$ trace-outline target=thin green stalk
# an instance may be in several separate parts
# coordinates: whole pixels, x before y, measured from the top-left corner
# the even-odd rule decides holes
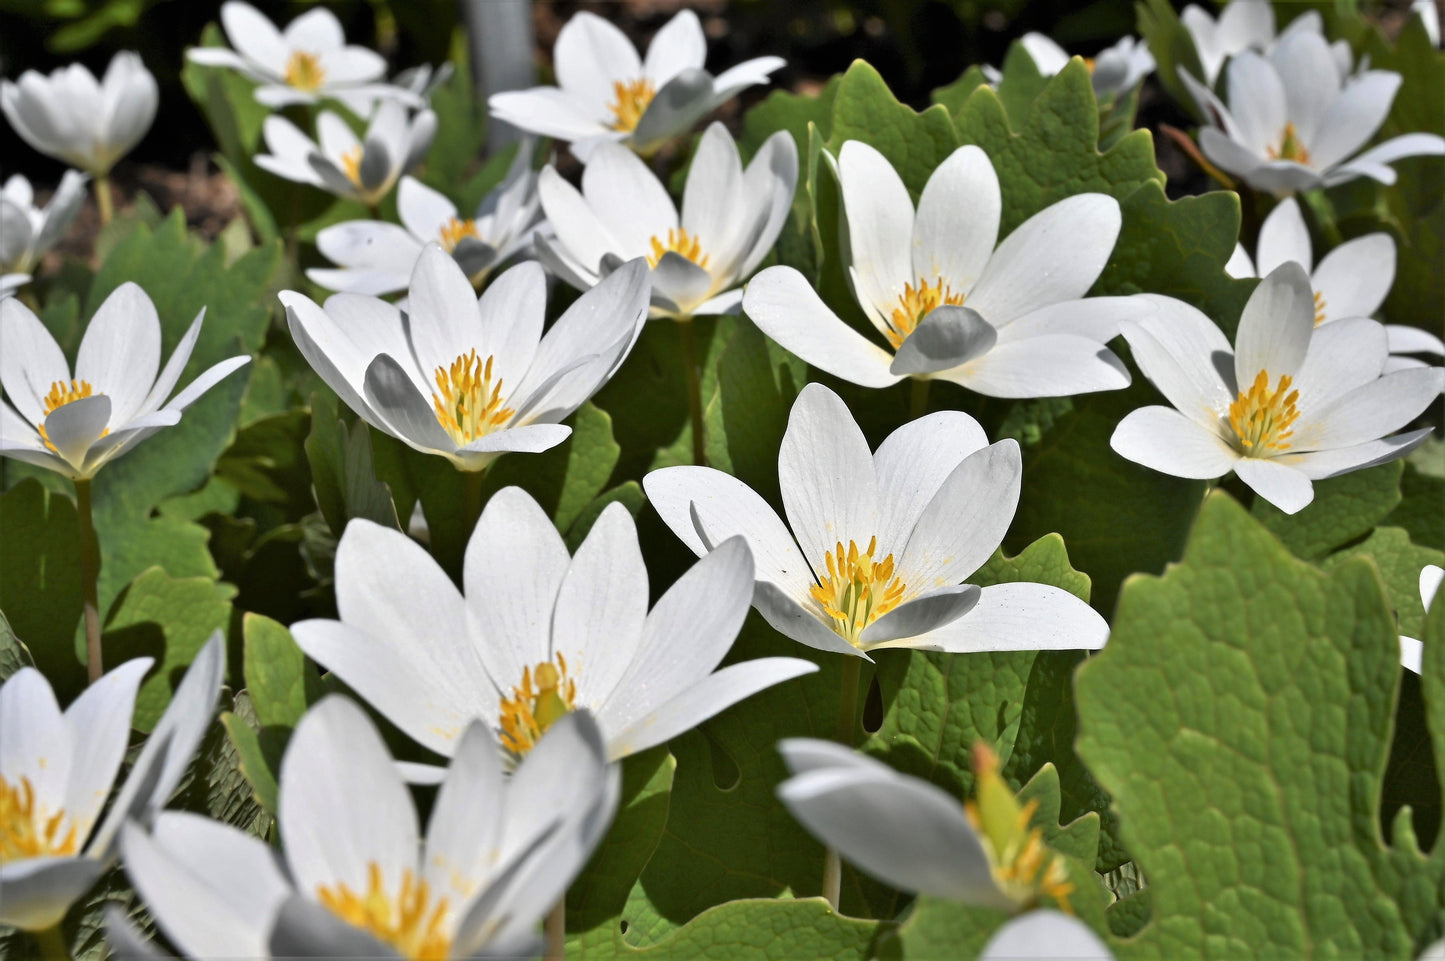
[[[55,959],[72,959],[68,944],[60,925],[57,924],[48,928],[31,932],[32,937],[39,950],[39,957],[47,961],[55,961]]]
[[[846,656],[841,680],[838,725],[836,741],[852,749],[857,725],[858,692],[861,670],[861,658]],[[841,860],[837,850],[829,846],[826,851],[823,878],[823,894],[834,911],[838,911],[841,888]]]
[[[1322,188],[1299,193],[1299,197],[1310,210],[1329,247],[1333,248],[1339,246],[1343,240],[1338,225],[1334,206]]]
[[[544,961],[562,961],[565,957],[565,892],[545,919],[544,930],[546,945]]]
[[[91,500],[91,480],[74,480],[77,497],[77,510],[79,523],[82,588],[86,641],[88,679],[92,683],[99,680],[103,673],[101,641],[101,625],[98,610],[98,578],[100,566],[99,546],[93,523]]]
[[[109,224],[113,216],[113,199],[111,185],[108,173],[97,176],[94,181],[95,193],[102,226]]]
[[[706,464],[705,443],[700,375],[693,321],[689,318],[680,321],[682,343],[687,384],[694,464],[701,466]]]
[[[911,382],[910,399],[910,420],[918,419],[928,413],[928,401],[931,379],[923,378],[912,378]]]
[[[472,471],[461,471],[461,478],[463,486],[462,511],[462,517],[465,531],[469,532],[475,527],[483,508],[483,484],[485,476],[485,469]]]

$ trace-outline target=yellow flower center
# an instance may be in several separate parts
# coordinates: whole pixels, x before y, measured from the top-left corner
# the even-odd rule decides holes
[[[434,377],[438,392],[433,393],[434,407],[439,423],[459,446],[464,446],[492,432],[510,419],[516,411],[503,405],[502,378],[493,379],[493,357],[489,355],[483,363],[474,349],[467,354],[459,356],[449,367],[437,366]]]
[[[631,81],[614,81],[613,86],[614,101],[607,106],[615,118],[611,125],[612,129],[620,131],[633,131],[656,94],[656,90],[650,80],[642,78]]]
[[[37,857],[73,855],[77,853],[79,840],[76,825],[69,823],[64,810],[59,810],[47,817],[35,810],[33,786],[27,777],[22,776],[15,786],[0,776],[0,864]]]
[[[288,85],[299,90],[310,92],[321,88],[325,78],[325,72],[320,63],[319,55],[303,51],[293,51],[283,72],[283,79]]]
[[[659,236],[654,235],[650,240],[651,252],[646,255],[650,267],[655,268],[667,252],[674,252],[703,268],[707,269],[710,257],[702,249],[700,239],[683,228],[668,229],[665,241]]]
[[[502,699],[500,719],[503,747],[520,756],[531,750],[550,726],[575,708],[576,684],[569,676],[566,661],[561,652],[556,652],[555,663],[541,662],[533,668],[524,668],[521,684],[513,688],[511,698]]]
[[[1321,291],[1314,291],[1315,318],[1314,323],[1316,327],[1323,323],[1326,316],[1326,301]]]
[[[871,623],[899,605],[907,586],[895,576],[894,556],[890,554],[876,562],[873,556],[877,548],[875,535],[870,541],[866,551],[860,551],[856,543],[850,540],[846,551],[841,541],[837,543],[835,551],[825,555],[828,576],[826,580],[811,587],[812,595],[834,621],[834,630],[857,647],[862,632]]]
[[[1292,379],[1287,375],[1281,375],[1276,389],[1270,390],[1268,372],[1261,369],[1250,389],[1240,392],[1229,408],[1229,421],[1246,455],[1266,455],[1270,452],[1288,449],[1291,445],[1285,441],[1294,434],[1290,427],[1298,418],[1299,412],[1295,405],[1299,396],[1298,390],[1290,390]]]
[[[1293,161],[1306,165],[1310,162],[1310,154],[1298,137],[1296,129],[1292,122],[1287,122],[1282,130],[1280,144],[1278,148],[1271,146],[1267,148],[1267,153],[1270,159],[1277,159]]]
[[[355,892],[344,883],[317,886],[317,898],[321,904],[346,922],[371,934],[413,961],[444,961],[450,954],[451,936],[445,929],[449,904],[445,897],[433,899],[427,882],[416,878],[410,869],[403,871],[400,887],[394,897],[385,887],[381,869],[375,861],[368,866],[368,882],[365,892]]]
[[[44,412],[47,416],[60,407],[80,399],[92,396],[94,392],[91,384],[83,380],[77,381],[73,379],[69,381],[59,381],[53,382],[44,400]],[[53,452],[59,452],[49,439],[44,422],[37,425],[38,431],[46,447]],[[109,432],[108,427],[101,431],[100,437],[106,436]]]
[[[942,305],[962,305],[966,296],[962,293],[956,293],[940,278],[931,283],[921,278],[918,287],[905,283],[905,289],[898,299],[898,305],[892,312],[887,337],[895,350],[899,349],[921,321],[933,310]]]
[[[361,163],[363,155],[363,146],[357,144],[342,154],[340,158],[341,167],[346,177],[357,187],[362,187],[361,172]]]
[[[480,239],[474,220],[461,220],[453,216],[442,227],[439,233],[439,241],[447,252],[453,252],[459,243],[465,238]]]
[[[965,803],[966,815],[982,841],[995,881],[1006,895],[1023,907],[1035,904],[1041,894],[1052,898],[1063,911],[1073,913],[1067,897],[1074,891],[1065,862],[1043,842],[1041,829],[1030,826],[1038,805],[1037,799],[1022,805],[1000,775],[997,755],[981,741],[974,746],[973,757],[976,783],[975,799]]]

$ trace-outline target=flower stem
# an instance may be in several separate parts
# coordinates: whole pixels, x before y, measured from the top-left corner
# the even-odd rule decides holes
[[[565,893],[545,918],[544,928],[546,947],[543,961],[562,961],[565,957]]]
[[[101,222],[102,226],[109,224],[113,215],[113,200],[110,180],[108,174],[103,174],[96,177],[94,182],[95,192]]]
[[[917,419],[925,415],[928,411],[928,399],[931,380],[926,378],[912,378],[911,382],[910,401],[910,419]]]
[[[483,484],[486,471],[482,469],[473,471],[461,471],[462,489],[462,519],[465,531],[469,532],[475,527],[483,508]]]
[[[98,610],[98,578],[100,566],[99,546],[93,523],[91,500],[91,480],[78,478],[74,483],[77,496],[77,509],[79,525],[82,590],[86,640],[88,678],[91,683],[99,680],[103,673],[101,641],[101,627]]]
[[[1335,209],[1333,204],[1322,188],[1302,192],[1298,195],[1314,216],[1316,223],[1331,249],[1342,244],[1342,237],[1338,226]]]
[[[861,658],[846,655],[841,680],[838,725],[836,740],[848,748],[853,747],[857,721],[858,690],[861,670]],[[823,894],[834,911],[838,911],[841,888],[841,860],[837,850],[831,847],[826,849],[823,877]]]
[[[693,321],[688,318],[680,321],[691,425],[693,456],[694,464],[701,466],[706,464],[705,443],[700,375]]]
[[[57,959],[64,959],[68,961],[72,957],[67,942],[59,923],[48,928],[37,930],[31,932],[32,937],[39,950],[39,956],[50,961]]]

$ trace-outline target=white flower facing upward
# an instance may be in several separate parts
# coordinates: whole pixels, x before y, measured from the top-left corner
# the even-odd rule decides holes
[[[880,346],[837,317],[798,270],[781,265],[764,270],[748,284],[742,307],[764,333],[813,366],[864,387],[887,387],[909,377],[947,379],[984,395],[1013,398],[1060,396],[1127,387],[1131,379],[1122,362],[1102,345],[1118,333],[1120,320],[1146,312],[1136,299],[1125,297],[1084,298],[1107,264],[1122,223],[1117,201],[1095,192],[1072,196],[1038,212],[998,243],[1002,201],[997,176],[987,155],[975,145],[958,148],[930,175],[915,210],[904,183],[882,154],[863,142],[845,142],[837,164],[851,256],[849,271],[857,301],[888,347]]]
[[[92,477],[100,468],[158,430],[179,423],[183,411],[226,376],[249,362],[249,356],[233,357],[213,365],[167,401],[185,368],[200,332],[205,309],[197,315],[165,365],[160,369],[162,328],[153,303],[140,287],[127,281],[106,298],[90,322],[80,344],[73,375],[60,347],[34,313],[13,299],[0,302],[0,379],[9,403],[0,402],[0,454],[83,480]]]
[[[535,925],[565,891],[611,823],[621,786],[617,767],[607,765],[595,725],[583,714],[564,719],[515,773],[506,777],[489,731],[476,724],[464,735],[434,802],[425,836],[420,833],[415,804],[374,724],[355,703],[335,694],[318,702],[300,720],[280,764],[277,819],[282,851],[241,830],[193,813],[162,814],[151,833],[127,824],[122,841],[127,873],[161,929],[184,956],[192,958],[347,957],[427,959],[534,956],[540,951]],[[123,916],[112,915],[110,925],[126,927]]]
[[[479,298],[454,258],[441,245],[429,244],[417,260],[411,279],[408,313],[375,297],[342,293],[328,298],[324,309],[297,291],[280,292],[292,334],[304,357],[343,401],[369,424],[417,450],[446,457],[461,470],[480,471],[503,453],[545,451],[567,439],[571,429],[559,423],[596,392],[615,372],[635,342],[646,319],[648,284],[645,264],[639,260],[623,266],[573,304],[544,335],[547,279],[538,263],[521,263],[499,276]]]
[[[21,668],[0,689],[0,923],[37,931],[57,925],[73,903],[99,879],[117,855],[117,832],[128,818],[148,824],[176,788],[211,721],[225,670],[224,642],[217,631],[197,655],[131,769],[103,821],[99,819],[127,750],[138,687],[154,662],[149,656],[124,662],[93,683],[62,713],[48,680],[35,668]]]
[[[1224,7],[1217,20],[1197,5],[1189,4],[1179,17],[1192,40],[1202,68],[1206,85],[1213,87],[1222,67],[1229,58],[1246,51],[1268,52],[1284,38],[1301,31],[1323,35],[1323,19],[1317,11],[1306,11],[1293,19],[1277,38],[1274,5],[1268,0],[1230,0]],[[1341,40],[1330,47],[1342,75],[1349,72],[1352,55],[1348,42]]]
[[[541,204],[556,238],[538,238],[538,255],[554,273],[579,289],[589,289],[624,260],[644,256],[652,272],[652,317],[685,320],[691,317],[736,312],[742,297],[741,284],[772,247],[788,215],[798,175],[795,141],[785,130],[771,136],[744,170],[733,137],[717,122],[706,130],[695,153],[684,191],[681,215],[660,180],[636,154],[616,144],[604,144],[594,151],[583,172],[580,192],[549,166],[542,171],[538,186]]]
[[[423,161],[436,132],[436,115],[426,108],[409,119],[407,108],[394,100],[380,103],[363,137],[359,140],[348,124],[337,114],[324,110],[317,119],[318,141],[313,141],[287,119],[274,115],[266,119],[262,133],[270,153],[256,156],[255,164],[284,179],[316,186],[335,195],[374,206],[393,188],[399,178]]]
[[[398,100],[417,108],[425,102],[413,91],[383,82],[386,64],[380,54],[361,46],[346,44],[341,23],[330,10],[318,6],[297,17],[282,31],[254,7],[239,0],[229,0],[221,6],[220,19],[226,35],[234,49],[219,47],[191,48],[186,57],[197,64],[235,69],[259,84],[255,92],[256,101],[274,109],[294,104],[313,104],[324,98],[336,99],[358,114],[367,114],[377,100]]]
[[[767,83],[770,74],[784,65],[783,59],[770,56],[751,59],[713,77],[703,69],[707,48],[702,27],[695,12],[683,9],[656,33],[643,60],[619,27],[585,10],[574,15],[560,31],[552,54],[558,86],[493,94],[488,101],[493,116],[526,131],[570,142],[573,153],[585,161],[598,144],[620,141],[639,153],[650,155],[673,137],[690,130],[699,119],[749,86]]]
[[[17,174],[8,178],[0,192],[0,273],[29,273],[38,265],[42,257],[61,239],[79,211],[85,199],[86,175],[66,170],[47,207],[36,207],[31,185],[25,177]]]
[[[707,467],[681,466],[653,471],[643,479],[647,496],[664,521],[696,553],[704,556],[727,538],[745,537],[757,564],[753,605],[780,632],[810,647],[868,658],[866,651],[896,647],[955,652],[1098,648],[1107,641],[1108,624],[1086,604],[1059,587],[1023,582],[977,587],[964,581],[993,556],[1012,520],[1020,492],[1021,456],[1017,443],[1010,439],[990,445],[977,421],[960,411],[939,411],[897,428],[874,453],[841,398],[820,384],[808,384],[795,400],[779,453],[779,479],[787,523],[757,493],[732,476]]]
[[[1429,133],[1407,133],[1357,154],[1385,121],[1402,80],[1398,73],[1370,69],[1349,77],[1342,76],[1327,41],[1318,32],[1299,30],[1286,35],[1266,57],[1248,50],[1232,59],[1226,71],[1226,105],[1214,93],[1182,70],[1180,76],[1196,99],[1208,122],[1199,132],[1199,146],[1211,162],[1257,189],[1282,194],[1343,183],[1363,176],[1391,185],[1397,176],[1389,164],[1404,157],[1445,154],[1445,138]]]
[[[1390,234],[1381,231],[1347,241],[1328,253],[1315,267],[1311,238],[1295,197],[1283,199],[1265,219],[1260,230],[1255,262],[1240,244],[1225,269],[1233,277],[1253,277],[1267,275],[1284,262],[1295,261],[1311,274],[1311,285],[1314,291],[1316,326],[1348,318],[1373,316],[1388,295],[1396,271],[1396,246]],[[1426,365],[1418,359],[1399,355],[1426,353],[1445,357],[1445,341],[1422,329],[1403,325],[1384,325],[1391,357],[1387,360],[1385,371]]]
[[[307,276],[318,285],[338,291],[379,296],[405,289],[420,255],[428,243],[438,243],[450,253],[475,287],[482,285],[493,270],[528,247],[534,230],[549,231],[541,216],[536,173],[530,168],[531,144],[521,146],[504,180],[482,200],[473,218],[463,218],[448,198],[411,177],[402,177],[396,198],[400,225],[377,221],[348,221],[325,228],[317,234],[317,249],[340,267],[307,269]]]
[[[585,707],[596,719],[612,760],[667,741],[758,691],[817,669],[816,664],[796,658],[761,658],[714,670],[730,648],[747,614],[753,576],[751,556],[739,538],[692,567],[648,610],[648,578],[632,517],[620,503],[607,506],[573,557],[550,520],[533,499],[519,488],[505,488],[491,497],[471,536],[464,559],[465,598],[423,548],[401,533],[359,519],[348,525],[337,552],[336,583],[339,620],[307,620],[291,627],[299,645],[413,739],[443,756],[453,756],[469,723],[483,721],[509,756],[526,757],[562,717]]]
[[[1095,92],[1100,97],[1125,94],[1156,69],[1156,64],[1146,42],[1130,36],[1125,36],[1093,58],[1086,58],[1085,63],[1090,71]],[[1052,39],[1038,32],[1028,32],[1020,39],[1042,77],[1055,76],[1069,63],[1070,55]]]
[[[113,56],[100,82],[84,65],[73,64],[44,75],[27,69],[16,82],[0,81],[0,110],[21,138],[37,151],[97,176],[103,176],[142,139],[153,123],[158,105],[158,86],[136,52],[120,51]]]
[[[1156,316],[1124,326],[1123,333],[1141,370],[1173,406],[1150,406],[1130,412],[1115,429],[1110,446],[1127,459],[1178,478],[1213,479],[1232,472],[1263,498],[1286,513],[1295,514],[1313,500],[1312,482],[1402,457],[1425,439],[1430,427],[1388,437],[1423,412],[1445,384],[1445,371],[1422,367],[1383,373],[1389,351],[1383,326],[1361,317],[1315,326],[1315,299],[1303,266],[1287,261],[1263,279],[1244,306],[1233,349],[1217,326],[1198,310],[1173,298],[1148,296],[1159,307]]]
[[[1445,576],[1445,570],[1436,565],[1426,565],[1421,571],[1418,585],[1422,604],[1427,614]],[[1399,639],[1401,650],[1401,665],[1416,674],[1420,674],[1422,669],[1423,645],[1420,640],[1403,635]]]

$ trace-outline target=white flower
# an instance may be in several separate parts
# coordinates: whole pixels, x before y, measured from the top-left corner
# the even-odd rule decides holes
[[[1294,197],[1282,200],[1261,225],[1257,247],[1257,265],[1240,244],[1224,269],[1233,277],[1254,277],[1267,274],[1286,261],[1296,262],[1309,272],[1314,293],[1316,326],[1347,318],[1370,317],[1380,308],[1393,283],[1396,267],[1396,245],[1389,233],[1377,232],[1347,241],[1327,254],[1315,268],[1310,234]],[[1394,355],[1424,353],[1445,356],[1445,341],[1416,326],[1384,325],[1391,356],[1384,367],[1386,371],[1426,365],[1417,359]]]
[[[19,174],[12,175],[0,190],[0,273],[27,273],[37,266],[42,258],[63,236],[84,202],[86,175],[67,170],[46,208],[35,207],[32,188],[28,180]]]
[[[851,253],[850,275],[858,303],[889,347],[881,347],[837,317],[796,269],[779,265],[763,271],[748,284],[742,308],[768,336],[815,367],[864,387],[887,387],[908,377],[948,379],[976,392],[997,397],[1024,398],[1068,395],[1127,387],[1130,381],[1126,367],[1103,344],[1118,333],[1119,321],[1146,311],[1133,297],[1083,298],[1105,267],[1122,224],[1118,203],[1106,194],[1088,193],[1071,196],[1035,214],[997,244],[1002,202],[997,176],[987,155],[978,146],[962,146],[937,167],[924,187],[916,214],[905,185],[885,158],[865,142],[846,141],[837,164]]]
[[[408,314],[374,297],[339,293],[327,299],[324,310],[299,292],[281,291],[292,335],[307,361],[348,406],[374,427],[421,451],[445,456],[463,471],[481,470],[503,453],[544,451],[566,440],[571,428],[558,424],[610,379],[636,341],[646,317],[648,284],[645,266],[640,260],[623,266],[592,290],[582,295],[543,335],[546,294],[545,274],[538,263],[520,263],[497,278],[479,298],[455,260],[440,245],[429,244],[417,260],[411,280]]]
[[[773,246],[790,209],[798,172],[795,142],[785,130],[771,136],[744,170],[734,141],[722,125],[714,122],[704,133],[690,167],[680,216],[665,187],[639,156],[617,144],[603,144],[593,152],[583,172],[580,193],[550,166],[543,170],[538,187],[542,206],[557,240],[539,239],[538,254],[552,271],[574,286],[586,290],[626,259],[645,257],[652,270],[652,316],[685,319],[695,316],[735,312],[742,297],[741,284]]]
[[[283,32],[253,6],[240,0],[229,0],[221,6],[221,22],[234,50],[225,48],[191,48],[186,57],[197,64],[235,69],[260,84],[255,91],[256,101],[276,109],[293,104],[313,104],[325,98],[335,98],[360,115],[368,113],[377,100],[399,100],[413,107],[423,106],[423,99],[413,91],[384,83],[385,61],[379,54],[364,47],[346,44],[341,24],[332,12],[317,6],[293,20]]]
[[[1427,614],[1445,576],[1445,570],[1436,565],[1426,565],[1421,571],[1418,585],[1422,604]],[[1423,651],[1423,643],[1417,639],[1402,635],[1399,639],[1401,650],[1401,665],[1416,674],[1421,674]]]
[[[812,662],[791,658],[761,658],[713,671],[729,650],[747,614],[753,576],[751,556],[739,538],[685,572],[648,613],[648,578],[632,517],[620,503],[606,507],[573,558],[550,520],[532,498],[519,488],[505,488],[492,496],[470,537],[464,563],[465,598],[424,549],[399,532],[357,519],[347,526],[336,555],[338,620],[307,620],[291,627],[299,646],[415,740],[441,755],[452,756],[467,725],[483,720],[511,756],[525,756],[559,718],[583,708],[593,712],[613,760],[670,740],[757,691],[818,669]]]
[[[1383,373],[1389,349],[1382,325],[1362,317],[1316,326],[1314,294],[1302,265],[1286,261],[1261,281],[1242,311],[1234,349],[1210,319],[1182,301],[1149,295],[1158,308],[1157,315],[1122,328],[1138,366],[1173,406],[1142,407],[1123,418],[1110,440],[1115,451],[1132,461],[1174,476],[1209,480],[1233,472],[1264,499],[1292,515],[1313,499],[1312,482],[1402,457],[1425,439],[1430,427],[1386,437],[1418,416],[1445,385],[1445,371],[1422,367]]]
[[[100,677],[62,713],[48,681],[34,668],[22,668],[0,687],[0,880],[0,924],[41,931],[58,923],[68,910],[103,874],[116,855],[116,833],[127,818],[149,823],[175,789],[209,725],[225,671],[224,641],[218,631],[206,644],[186,672],[162,718],[157,723],[103,821],[96,827],[128,745],[133,710],[139,685],[154,662],[149,656],[130,660]]]
[[[136,52],[122,51],[114,54],[101,81],[82,65],[75,64],[52,71],[48,77],[26,70],[16,82],[0,81],[0,110],[21,138],[37,151],[100,177],[140,141],[152,125],[158,105],[158,86]]]
[[[505,179],[482,200],[473,219],[461,219],[455,206],[445,196],[410,177],[402,177],[397,197],[400,225],[377,221],[348,221],[320,230],[316,240],[319,251],[341,267],[307,269],[307,276],[318,285],[337,291],[378,296],[405,289],[420,255],[428,243],[438,243],[452,255],[474,286],[480,286],[494,269],[529,246],[533,231],[551,229],[541,222],[536,173],[530,169],[531,147],[523,144]]]
[[[0,300],[12,296],[16,290],[28,283],[31,279],[31,275],[23,273],[0,274]]]
[[[643,479],[648,498],[665,522],[694,552],[704,556],[726,538],[745,537],[757,564],[753,604],[775,629],[810,647],[868,658],[866,651],[894,647],[955,652],[1098,648],[1106,642],[1109,627],[1088,605],[1059,587],[1023,582],[979,588],[964,581],[993,556],[1012,520],[1020,492],[1021,458],[1017,442],[1009,439],[990,445],[977,421],[960,411],[939,411],[897,428],[874,453],[841,398],[820,384],[808,384],[795,400],[779,453],[779,479],[787,523],[754,491],[730,475],[707,467],[681,466],[653,471]]]
[[[163,932],[184,956],[193,958],[344,957],[420,958],[529,957],[539,952],[535,925],[565,891],[611,823],[620,790],[619,771],[606,763],[594,724],[583,714],[564,720],[511,777],[505,776],[489,732],[477,724],[462,739],[433,805],[425,837],[421,837],[414,802],[375,726],[356,704],[333,694],[312,707],[297,725],[281,764],[277,816],[283,851],[245,832],[195,814],[172,812],[159,817],[151,834],[127,824],[122,840],[127,874]]]
[[[1323,19],[1317,11],[1305,11],[1290,22],[1277,38],[1274,7],[1268,0],[1229,0],[1217,20],[1197,5],[1188,5],[1179,17],[1192,40],[1204,72],[1206,85],[1212,87],[1227,59],[1246,51],[1269,52],[1285,38],[1299,32],[1309,32],[1323,36]],[[1330,46],[1332,54],[1342,76],[1349,72],[1352,56],[1348,42],[1341,40]]]
[[[1343,78],[1326,39],[1315,31],[1299,30],[1285,35],[1267,57],[1247,50],[1230,60],[1226,75],[1227,106],[1210,90],[1182,70],[1180,76],[1198,102],[1209,123],[1199,131],[1199,144],[1204,154],[1221,169],[1238,176],[1253,188],[1282,194],[1343,183],[1364,176],[1389,185],[1397,178],[1389,163],[1404,157],[1445,154],[1445,138],[1429,133],[1410,133],[1395,137],[1355,156],[1385,121],[1402,80],[1398,73],[1371,69]]]
[[[1156,64],[1146,42],[1125,36],[1093,58],[1084,60],[1090,71],[1095,92],[1099,96],[1124,94],[1133,88],[1155,69]],[[1052,39],[1042,33],[1028,32],[1020,40],[1028,52],[1040,74],[1046,77],[1056,75],[1067,65],[1071,56]]]
[[[256,156],[256,165],[282,178],[319,187],[337,196],[374,206],[391,190],[401,175],[411,170],[424,159],[437,129],[436,115],[426,108],[408,120],[406,107],[395,101],[386,101],[379,105],[362,139],[358,139],[348,124],[336,114],[325,110],[317,117],[318,145],[288,120],[274,115],[266,119],[262,132],[270,153]]]
[[[167,402],[186,366],[200,332],[205,309],[199,313],[161,370],[161,325],[153,303],[139,286],[127,281],[106,298],[90,322],[81,340],[73,376],[62,349],[34,313],[13,299],[0,302],[0,380],[10,403],[0,403],[0,453],[78,479],[90,479],[102,466],[162,428],[178,424],[183,411],[227,375],[249,362],[249,356],[233,357],[213,365]]]
[[[1076,917],[1054,910],[1041,909],[1031,911],[1011,920],[996,931],[979,956],[978,961],[1114,961],[1115,955],[1089,927]]]
[[[558,86],[493,94],[488,102],[493,116],[526,131],[570,142],[572,151],[583,160],[601,143],[621,141],[640,153],[651,154],[673,137],[690,129],[700,118],[747,87],[768,82],[768,75],[785,64],[780,57],[762,57],[744,62],[714,77],[705,71],[706,41],[696,13],[683,9],[656,33],[643,61],[620,28],[585,10],[573,16],[559,33],[552,55]]]

